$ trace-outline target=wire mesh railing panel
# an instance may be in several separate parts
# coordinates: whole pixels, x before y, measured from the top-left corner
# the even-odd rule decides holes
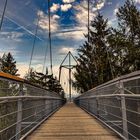
[[[119,132],[123,133],[122,132],[122,121],[121,116],[122,118],[121,110],[121,106],[120,99],[115,97],[109,97],[105,98],[99,98],[98,101],[98,114],[99,118],[105,122],[109,125],[111,126]]]
[[[17,96],[19,92],[19,83],[15,82],[16,81],[11,81],[0,79],[0,97],[5,96]]]
[[[89,91],[75,99],[76,104],[78,105],[96,117],[106,125],[114,131],[121,137],[126,140],[130,139],[140,139],[140,85],[140,76],[139,78],[140,73],[139,71],[134,73],[130,74],[124,76],[113,80],[97,87]]]
[[[51,92],[45,89],[27,83],[26,84],[22,78],[18,82],[18,78],[16,77],[9,77],[9,75],[6,77],[0,77],[0,140],[19,140],[20,138],[25,136],[39,124],[44,120],[47,118],[63,105],[65,102],[63,98],[58,94],[54,92]]]
[[[134,98],[126,98],[126,110],[127,118],[127,122],[129,133],[133,135],[133,136],[130,135],[130,138],[134,138],[133,137],[134,136],[140,139],[140,98],[136,98],[132,97]]]
[[[60,98],[55,98],[55,99],[50,97],[42,98],[42,96],[35,97],[33,96],[17,96],[17,98],[12,96],[13,97],[7,97],[7,99],[0,97],[0,139],[3,140],[11,140],[18,139],[23,135],[27,133],[28,131],[39,123],[45,118],[57,109],[63,105],[63,100]],[[39,99],[37,98],[40,97]]]
[[[17,117],[16,119],[17,115],[17,102],[15,101],[11,101],[9,102],[5,100],[6,101],[0,101],[0,138],[1,140],[5,139],[5,140],[9,138],[13,135],[15,134],[16,123]]]
[[[140,94],[140,78],[136,79],[131,79],[133,80],[123,82],[124,84],[125,91],[128,95],[128,93],[135,94]]]

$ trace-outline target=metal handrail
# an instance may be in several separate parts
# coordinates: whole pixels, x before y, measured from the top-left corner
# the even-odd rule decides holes
[[[119,84],[121,80],[121,82],[126,82],[132,80],[139,79],[140,77],[140,71],[136,71],[129,74],[125,75],[124,75],[109,81],[98,86],[94,88],[89,90],[83,94],[84,96],[90,92],[94,91],[95,90],[101,89],[109,85],[110,86],[115,84]]]
[[[45,96],[28,96],[24,95],[26,96],[12,96],[0,97],[0,100],[5,100],[10,101],[8,100],[22,99],[35,99],[33,100],[37,99],[35,100],[44,99],[50,99],[61,100],[65,100],[59,97],[55,97]]]
[[[139,71],[126,75],[122,76],[103,84],[96,87],[84,93],[75,99],[75,103],[82,108],[87,111],[92,115],[94,116],[107,126],[114,131],[125,140],[134,139],[140,139],[140,125],[139,121],[140,113],[140,85],[139,87],[140,81],[140,71]],[[119,126],[117,123],[119,120]]]
[[[91,96],[87,97],[89,96],[85,97],[79,97],[76,99],[80,98],[80,100],[85,99],[99,98],[103,98],[116,97],[127,97],[140,98],[140,94],[132,94],[134,95],[130,94],[114,94],[110,95],[95,95]]]
[[[0,73],[0,83],[1,81],[0,88],[0,139],[9,140],[18,140],[22,137],[24,137],[35,128],[47,118],[60,108],[65,103],[65,99],[63,98],[58,94],[54,92],[51,92],[46,89],[28,82],[24,79],[1,72]],[[16,96],[12,96],[11,92],[13,92],[12,86],[17,87],[15,88]]]

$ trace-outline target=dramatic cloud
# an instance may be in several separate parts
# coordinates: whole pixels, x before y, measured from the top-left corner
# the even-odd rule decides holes
[[[60,5],[58,4],[53,3],[52,7],[50,9],[51,12],[56,12],[60,7]]]
[[[88,23],[88,13],[86,8],[85,5],[87,5],[87,1],[85,0],[83,1],[79,4],[75,6],[74,7],[75,11],[76,9],[76,14],[75,15],[76,21],[79,25],[80,26],[86,28],[86,27]],[[92,12],[90,12],[90,20],[94,20],[93,19],[96,15],[96,13]]]
[[[70,4],[63,4],[65,5],[61,5],[61,10],[65,12],[72,8],[72,5]]]
[[[75,2],[75,0],[63,0],[64,3],[70,3]]]
[[[74,11],[75,15],[74,17],[76,22],[78,26],[76,26],[71,28],[70,31],[66,31],[65,33],[65,31],[61,33],[58,33],[54,35],[55,37],[64,39],[69,40],[78,41],[80,42],[84,40],[85,39],[84,34],[88,33],[87,32],[88,17],[87,8],[88,7],[84,7],[87,6],[87,1],[85,0],[83,1],[81,1],[80,4],[75,5],[73,8],[74,8],[73,13]],[[90,15],[90,20],[92,20],[96,15],[95,13],[91,12]],[[72,30],[74,31],[71,31]]]
[[[37,10],[40,17],[38,35],[40,37],[47,39],[48,31],[48,23],[47,4],[44,0],[42,1],[35,2],[35,0],[26,0],[22,1],[16,0],[15,4],[12,0],[8,2],[8,8],[6,9],[6,13],[4,23],[0,37],[0,46],[1,50],[0,52],[1,56],[4,52],[9,52],[9,51],[13,54],[16,59],[19,71],[22,77],[28,70],[28,65],[30,57],[32,46],[33,40],[33,36],[35,31],[37,20],[37,14],[36,16]],[[78,0],[80,1],[72,0],[63,0],[57,1],[55,0],[50,8],[51,12],[51,22],[52,40],[53,56],[54,70],[54,74],[58,73],[59,67],[60,62],[68,51],[70,51],[76,55],[76,50],[85,39],[84,34],[88,33],[87,32],[88,17],[87,8],[87,0]],[[97,10],[102,10],[102,14],[111,19],[108,24],[114,27],[116,22],[113,14],[113,10],[115,14],[118,7],[115,7],[117,9],[113,9],[115,4],[122,3],[126,0],[119,1],[107,0],[90,0],[91,4],[90,5],[90,21],[94,19],[97,14]],[[32,66],[38,71],[42,71],[42,65],[44,58],[46,43],[46,39],[44,42],[37,39],[36,42],[35,49],[33,57]],[[49,50],[48,52],[46,66],[50,67],[49,66]],[[0,4],[0,11],[2,12],[3,8],[3,4]],[[136,4],[140,4],[140,0],[135,0]],[[38,10],[38,5],[42,5],[42,9]],[[42,55],[39,59],[38,55]],[[66,12],[65,16],[63,12]],[[7,30],[4,30],[6,26]],[[9,32],[9,26],[11,28]],[[65,55],[59,55],[63,53]],[[68,10],[72,12],[67,12]],[[62,12],[61,14],[60,9]],[[66,76],[67,78],[67,73]]]
[[[38,11],[38,13],[40,17],[39,24],[40,28],[41,28],[48,31],[48,26],[49,28],[48,23],[49,25],[48,20],[48,16],[41,11]],[[59,17],[58,15],[55,15],[51,16],[51,31],[53,32],[57,31],[57,30],[59,27],[58,21]]]

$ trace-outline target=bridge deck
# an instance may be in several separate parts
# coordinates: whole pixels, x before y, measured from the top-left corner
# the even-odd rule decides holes
[[[67,104],[63,107],[51,117],[47,120],[37,129],[29,136],[28,136],[27,140],[70,140],[117,140],[121,139],[117,137],[114,133],[104,126],[91,116],[82,110],[71,103],[72,104]]]

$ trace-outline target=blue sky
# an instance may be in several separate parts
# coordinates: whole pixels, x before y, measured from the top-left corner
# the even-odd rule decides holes
[[[42,71],[45,56],[45,52],[47,52],[46,63],[45,61],[45,66],[49,67],[50,64],[49,59],[48,34],[48,14],[47,9],[48,5],[47,0],[8,0],[8,3],[6,11],[2,28],[0,32],[0,57],[4,53],[11,52],[14,56],[17,62],[18,69],[22,77],[28,70],[31,53],[37,21],[39,17],[39,26],[36,39],[35,48],[33,55],[32,67],[38,71]],[[58,74],[58,67],[65,56],[70,50],[76,56],[76,50],[84,40],[83,34],[87,32],[86,28],[87,24],[87,0],[51,0],[51,21],[52,41],[53,63],[54,67],[53,68],[55,76]],[[109,20],[109,25],[116,26],[116,18],[115,14],[119,6],[123,5],[125,0],[91,0],[92,3],[90,9],[90,19],[95,19],[97,12],[97,8],[103,16]],[[0,0],[0,19],[2,14],[4,6],[5,0]],[[140,0],[135,0],[136,3],[139,9],[140,6]]]

